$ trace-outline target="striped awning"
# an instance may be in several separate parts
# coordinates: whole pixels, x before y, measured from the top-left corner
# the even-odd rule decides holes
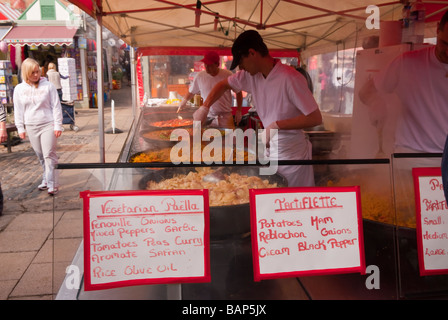
[[[10,21],[18,20],[21,14],[21,12],[16,9],[14,9],[4,3],[0,3],[0,20],[12,20]]]
[[[15,26],[2,40],[9,44],[36,46],[43,45],[69,45],[73,43],[73,38],[77,30],[75,27],[57,26]]]

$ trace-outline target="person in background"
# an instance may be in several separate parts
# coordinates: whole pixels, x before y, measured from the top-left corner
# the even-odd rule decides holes
[[[58,72],[55,64],[51,62],[51,63],[48,64],[48,70],[46,75],[48,79],[55,87],[57,89],[58,95],[61,101],[62,101],[62,93],[61,78],[63,79],[67,79],[70,77],[68,76],[64,76],[62,75]]]
[[[39,190],[48,190],[48,195],[54,195],[58,193],[59,189],[57,171],[54,169],[58,162],[58,157],[56,153],[57,138],[61,136],[62,132],[62,112],[60,100],[56,89],[46,78],[42,77],[38,62],[28,57],[22,64],[22,77],[23,81],[15,87],[13,96],[15,124],[21,139],[25,139],[28,133],[30,143],[38,158],[43,169],[43,178],[41,183],[38,187]]]
[[[292,67],[282,64],[280,60],[272,58],[267,47],[259,33],[254,30],[248,30],[239,35],[232,47],[233,63],[232,61],[231,70],[239,66],[239,71],[218,83],[209,94],[203,105],[194,115],[195,120],[202,121],[208,110],[223,93],[231,89],[237,92],[244,91],[251,94],[259,116],[265,129],[265,135],[268,159],[277,160],[309,160],[312,156],[311,144],[302,129],[312,127],[322,123],[321,113],[304,77]],[[295,165],[291,166],[280,166],[277,171],[286,178],[289,186],[314,186],[314,173],[311,165]]]
[[[7,141],[6,118],[6,114],[5,109],[3,105],[0,105],[0,143]],[[0,183],[0,216],[2,215],[3,211],[3,195],[1,185],[1,180]]]
[[[437,26],[437,38],[436,45],[427,45],[422,49],[406,52],[397,57],[386,69],[375,77],[371,77],[363,86],[359,93],[360,100],[366,105],[371,115],[371,122],[380,127],[386,119],[387,109],[380,93],[394,93],[400,98],[402,108],[398,122],[395,137],[395,152],[406,153],[424,152],[433,153],[442,153],[448,132],[448,11],[446,11]]]
[[[297,67],[296,70],[304,76],[307,82],[308,87],[312,94],[313,92],[314,94],[314,88],[312,80],[309,74],[304,67]]]
[[[3,105],[0,105],[0,143],[7,141],[6,120],[6,113],[5,109]]]
[[[379,130],[387,120],[388,106],[382,94],[394,94],[399,98],[401,105],[390,105],[390,107],[401,108],[398,116],[395,134],[394,148],[393,152],[398,154],[415,153],[443,153],[448,132],[448,11],[446,11],[437,25],[436,32],[437,36],[436,45],[425,45],[424,48],[405,52],[393,60],[390,65],[377,75],[368,79],[359,92],[359,98],[368,110],[371,123]],[[398,219],[407,219],[406,215],[414,217],[415,213],[412,169],[420,167],[435,167],[434,158],[424,156],[422,157],[405,157],[395,161],[394,177],[395,199],[397,208],[400,208]],[[446,173],[442,172],[442,177]]]
[[[207,52],[202,60],[205,66],[205,70],[198,73],[190,87],[189,91],[180,104],[178,112],[185,108],[187,102],[193,98],[195,94],[201,94],[202,98],[205,100],[215,84],[232,75],[231,71],[219,68],[219,63],[220,59],[218,54],[213,51]],[[214,127],[235,129],[235,127],[232,112],[232,100],[231,91],[227,90],[224,94],[211,105],[207,110],[206,118],[214,118],[210,125]],[[237,125],[240,123],[242,116],[242,101],[243,99],[241,91],[236,93],[237,108],[235,117],[235,121]]]

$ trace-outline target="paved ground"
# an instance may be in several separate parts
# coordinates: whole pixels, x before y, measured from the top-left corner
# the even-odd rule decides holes
[[[60,170],[61,189],[57,197],[50,197],[46,192],[38,191],[37,187],[41,180],[41,168],[28,140],[25,140],[12,148],[13,153],[7,153],[7,149],[0,145],[0,175],[5,201],[3,214],[0,218],[0,300],[21,299],[54,299],[65,276],[65,269],[71,262],[82,240],[82,205],[78,192],[85,190],[94,190],[102,184],[93,170]],[[64,125],[65,130],[58,141],[59,163],[100,163],[98,117],[98,109],[76,109],[75,121],[80,131],[72,131],[69,125]],[[121,89],[112,91],[111,97],[115,102],[115,125],[122,133],[105,135],[105,162],[116,162],[128,135],[133,119],[131,103],[131,91],[129,86],[125,86]],[[104,120],[104,130],[111,129],[111,104],[109,100],[105,105]]]

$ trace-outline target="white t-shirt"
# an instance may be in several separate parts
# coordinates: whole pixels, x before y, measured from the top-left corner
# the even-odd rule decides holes
[[[257,113],[265,127],[278,120],[282,120],[296,117],[300,115],[307,115],[318,109],[318,106],[308,87],[307,81],[298,71],[291,67],[283,64],[278,60],[274,67],[265,79],[261,73],[251,76],[247,71],[240,71],[228,78],[229,85],[236,91],[245,91],[252,94],[253,102],[256,108]],[[302,129],[295,130],[279,130],[277,136],[278,140],[271,140],[268,155],[270,160],[308,160],[312,158],[312,153],[311,144],[306,137]],[[288,187],[309,186],[314,186],[314,180],[313,167],[310,165],[283,165],[278,167],[278,172],[284,176],[288,181]]]
[[[446,75],[448,71],[448,65],[442,63],[435,57],[435,46],[429,46],[419,50],[407,52],[395,59],[386,70],[375,79],[375,84],[377,88],[388,93],[395,92],[401,100],[402,106],[402,111],[397,121],[397,127],[395,137],[395,148],[409,148],[421,152],[438,153],[443,152],[445,142],[448,132],[448,79]]]
[[[252,94],[253,102],[256,108],[257,113],[265,127],[278,120],[282,120],[296,117],[300,115],[307,115],[318,109],[318,105],[308,87],[306,80],[298,71],[291,67],[283,64],[278,60],[274,67],[265,79],[261,72],[253,76],[245,71],[240,71],[228,78],[229,85],[236,91],[245,91]],[[302,142],[302,145],[305,149],[305,135],[302,129],[296,130],[279,130],[279,154],[281,154],[283,159],[293,159],[298,157],[289,153],[283,153],[282,150],[288,146],[284,145],[282,148],[281,141],[284,139],[289,140],[293,139]]]
[[[23,81],[15,87],[13,95],[15,124],[19,133],[25,132],[25,125],[38,125],[53,122],[54,124],[54,130],[62,130],[62,120],[63,122],[62,110],[59,97],[56,88],[45,78],[41,78],[37,89]]]
[[[210,92],[217,83],[223,80],[233,74],[230,70],[219,69],[217,76],[212,76],[205,71],[202,71],[198,73],[189,89],[190,93],[195,94],[200,94],[205,101]],[[231,91],[226,91],[210,108],[208,116],[211,117],[215,117],[220,114],[227,113],[231,113],[232,101]]]

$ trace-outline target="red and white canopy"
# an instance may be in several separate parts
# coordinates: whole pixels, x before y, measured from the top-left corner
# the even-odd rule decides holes
[[[230,48],[235,38],[243,31],[249,29],[258,29],[270,49],[289,50],[299,50],[322,47],[329,47],[335,51],[337,45],[351,43],[368,35],[378,34],[378,30],[367,30],[365,22],[371,13],[365,9],[372,5],[379,7],[381,20],[398,20],[402,17],[402,1],[374,0],[214,0],[179,0],[175,1],[165,0],[69,0],[94,18],[102,16],[102,24],[128,44],[139,49],[176,48],[180,50],[196,47]],[[426,21],[430,23],[440,19],[441,13],[448,9],[448,2],[441,0],[423,1],[426,7]],[[435,29],[430,25],[428,31],[430,36],[435,35]],[[199,25],[195,24],[199,14]]]

